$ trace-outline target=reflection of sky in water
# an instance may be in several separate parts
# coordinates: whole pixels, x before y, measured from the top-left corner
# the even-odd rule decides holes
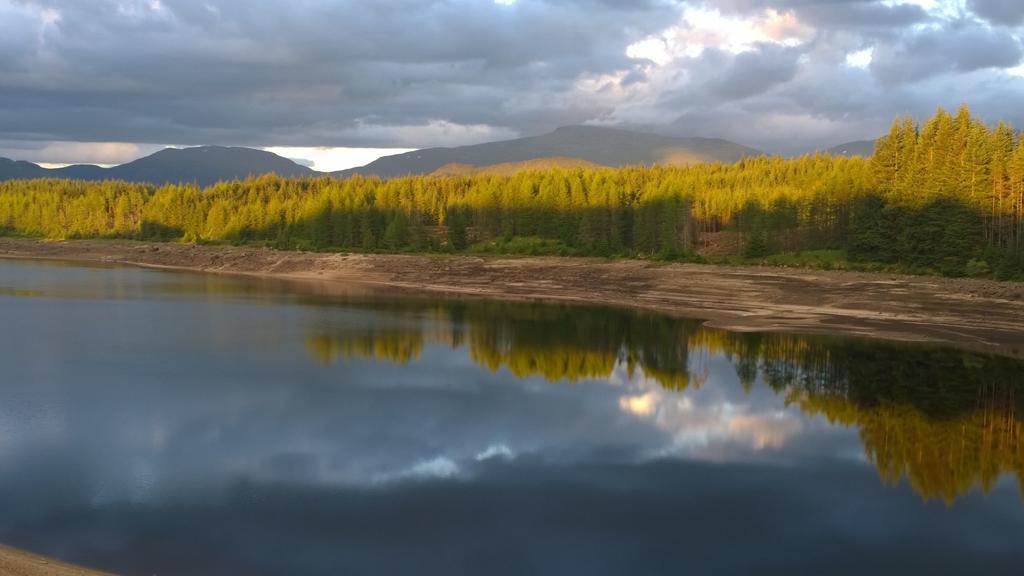
[[[338,334],[411,327],[430,333],[451,333],[451,319],[431,313],[352,307],[298,305],[253,282],[129,269],[80,268],[0,262],[2,329],[0,333],[0,508],[0,539],[61,556],[142,572],[146,557],[124,552],[132,544],[156,558],[166,557],[159,545],[185,526],[207,523],[229,532],[250,525],[240,541],[274,541],[300,525],[363,543],[344,555],[352,568],[368,568],[393,546],[411,562],[426,552],[408,544],[404,530],[375,532],[372,517],[432,526],[438,537],[465,538],[477,509],[508,516],[509,531],[546,521],[518,510],[535,508],[539,499],[560,498],[541,531],[571,547],[601,541],[590,530],[609,535],[630,529],[640,541],[621,541],[622,554],[648,554],[641,566],[670,566],[657,534],[674,516],[702,518],[713,501],[734,521],[769,526],[774,513],[806,524],[772,533],[784,550],[818,530],[837,538],[834,554],[847,549],[833,529],[857,516],[863,544],[882,556],[889,553],[878,533],[903,536],[929,523],[934,541],[957,542],[962,532],[986,536],[993,560],[1020,559],[1020,552],[1000,548],[1007,530],[1021,532],[1020,506],[1011,481],[984,498],[975,492],[952,508],[922,501],[905,488],[884,487],[864,458],[857,429],[831,425],[823,416],[809,416],[759,380],[747,392],[728,358],[705,349],[690,349],[690,371],[698,380],[684,391],[669,390],[620,358],[607,378],[552,383],[538,376],[516,378],[507,367],[493,372],[472,359],[467,346],[429,341],[406,363],[354,357],[320,363],[311,359],[306,339],[325,330]],[[260,564],[258,551],[243,552],[199,529],[195,536],[210,547],[195,560],[208,567],[215,557],[230,573]],[[337,558],[317,543],[318,533],[303,533],[304,569],[313,574]],[[336,530],[343,517],[370,524],[362,538]],[[474,554],[502,548],[499,541],[481,537]],[[522,568],[556,568],[561,553]],[[614,571],[617,564],[597,553],[594,568]],[[262,559],[269,573],[303,573]],[[726,545],[724,535],[705,544],[712,549]],[[139,531],[152,530],[154,539],[138,541]],[[324,528],[320,509],[337,521]],[[623,506],[635,495],[635,517]],[[432,563],[434,567],[459,570],[459,564]],[[377,566],[401,571],[401,564]]]
[[[95,451],[84,477],[97,483],[101,498],[137,497],[184,483],[212,483],[244,477],[256,480],[282,479],[323,484],[359,484],[424,475],[448,477],[469,473],[481,454],[499,450],[510,455],[533,454],[580,460],[611,450],[630,459],[672,456],[717,460],[745,460],[769,450],[779,458],[801,450],[799,436],[830,431],[761,386],[744,393],[729,361],[698,351],[695,371],[706,373],[706,385],[682,392],[667,390],[620,361],[606,380],[553,384],[539,378],[516,379],[505,369],[493,374],[469,360],[465,350],[429,344],[419,359],[405,365],[358,359],[323,366],[312,362],[301,346],[313,326],[357,331],[379,325],[446,331],[446,319],[341,308],[292,306],[282,303],[183,298],[205,279],[186,275],[169,275],[185,287],[173,293],[166,276],[138,270],[41,267],[47,280],[65,270],[74,280],[61,288],[65,298],[20,299],[9,315],[12,339],[5,348],[10,384],[2,389],[6,450],[37,450],[36,443],[63,445],[81,455]],[[160,288],[155,299],[119,299],[121,293],[139,294],[150,281]],[[849,431],[831,431],[841,450],[856,445]],[[107,294],[101,279],[113,275],[118,279]],[[48,294],[55,291],[46,285],[35,287]],[[830,455],[836,446],[817,447]],[[77,289],[84,299],[68,299]],[[20,283],[34,286],[31,276]]]

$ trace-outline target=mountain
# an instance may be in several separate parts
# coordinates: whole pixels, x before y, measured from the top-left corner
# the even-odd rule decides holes
[[[28,178],[62,178],[86,180],[101,180],[112,179],[156,184],[175,183],[195,183],[205,186],[221,181],[240,179],[253,175],[273,173],[288,177],[314,176],[320,173],[270,152],[246,148],[229,148],[215,145],[181,149],[168,148],[132,162],[109,168],[87,165],[77,165],[54,169],[47,169],[31,163],[0,159],[0,181],[4,180]]]
[[[298,164],[288,159],[269,152],[247,148],[231,148],[211,146],[180,149],[167,148],[147,157],[109,169],[108,176],[128,181],[149,182],[159,184],[171,182],[195,182],[201,185],[208,185],[220,181],[240,179],[253,175],[273,173],[286,177],[313,176],[319,174],[310,168]]]
[[[59,177],[76,180],[101,180],[109,178],[109,169],[93,165],[73,165],[57,169],[54,171],[59,173]]]
[[[0,181],[15,179],[24,179],[43,178],[48,176],[49,171],[33,163],[22,161],[16,161],[5,158],[0,158]]]
[[[629,165],[686,165],[704,162],[733,163],[746,156],[761,155],[759,151],[724,140],[701,138],[680,138],[609,128],[586,126],[569,126],[539,136],[453,148],[432,148],[381,158],[366,166],[334,173],[336,177],[361,174],[391,177],[414,174],[506,174],[549,167],[615,167]],[[175,183],[195,183],[202,186],[269,173],[290,177],[317,176],[321,173],[270,152],[247,148],[204,146],[184,149],[168,148],[132,162],[109,168],[90,165],[77,165],[49,170],[33,163],[0,159],[0,180],[36,178],[61,178],[85,180],[103,180],[112,179],[156,184]]]
[[[875,146],[875,141],[868,140],[864,141],[858,141],[850,142],[825,150],[825,153],[830,155],[851,157],[856,156],[869,157],[873,155]]]
[[[743,157],[761,155],[759,151],[724,140],[703,138],[678,138],[611,128],[588,126],[568,126],[543,135],[455,148],[432,148],[381,158],[365,166],[334,173],[340,177],[358,174],[386,177],[432,173],[448,165],[464,165],[479,167],[518,163],[544,159],[573,159],[603,166],[613,167],[644,164],[685,165],[704,162],[734,163]]]

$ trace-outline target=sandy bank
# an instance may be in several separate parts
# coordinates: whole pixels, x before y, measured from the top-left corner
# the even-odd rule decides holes
[[[427,292],[450,295],[605,304],[647,309],[669,314],[706,319],[711,326],[743,331],[781,331],[854,335],[897,340],[934,342],[1024,358],[1024,284],[978,280],[767,268],[734,268],[687,264],[662,264],[640,261],[609,261],[590,258],[431,256],[304,253],[251,248],[195,246],[178,244],[101,241],[46,242],[0,238],[0,257],[57,259],[318,281],[323,286],[370,286],[391,290]]]
[[[7,576],[105,576],[105,573],[90,570],[55,561],[39,556],[6,547],[0,545],[0,574]]]

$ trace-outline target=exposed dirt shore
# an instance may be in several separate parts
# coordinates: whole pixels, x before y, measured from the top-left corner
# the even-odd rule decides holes
[[[6,547],[0,545],[0,573],[4,576],[111,576],[104,573],[95,571],[48,559],[43,557]]]
[[[640,308],[708,320],[708,325],[734,330],[840,334],[897,340],[933,342],[1024,358],[1024,284],[977,280],[776,268],[730,267],[584,258],[435,256],[306,253],[251,248],[112,241],[77,241],[55,242],[0,238],[0,257],[68,260],[247,275],[317,282],[320,289],[363,287],[450,295],[602,304]]]

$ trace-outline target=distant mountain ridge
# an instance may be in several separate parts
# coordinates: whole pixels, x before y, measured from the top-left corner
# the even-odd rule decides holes
[[[6,158],[0,158],[0,180],[25,179],[40,178],[52,172],[30,162],[13,160]]]
[[[91,165],[75,165],[53,169],[48,169],[29,162],[16,161],[0,158],[0,180],[39,178],[62,178],[82,180],[121,180],[159,185],[169,183],[195,183],[205,187],[217,182],[241,179],[254,175],[273,173],[288,177],[314,176],[320,173],[273,153],[249,148],[203,146],[182,149],[168,148],[132,162],[108,168]]]
[[[725,140],[708,138],[682,138],[596,126],[567,126],[543,135],[453,148],[430,148],[381,158],[365,166],[333,173],[343,177],[357,174],[378,176],[386,178],[409,175],[428,174],[450,165],[482,167],[547,159],[573,159],[601,166],[616,167],[631,165],[687,165],[705,162],[733,163],[745,157],[763,155],[760,151]]]
[[[682,166],[708,162],[733,163],[745,157],[762,155],[760,151],[725,140],[709,138],[682,138],[610,128],[590,126],[568,126],[543,135],[453,148],[431,148],[381,158],[365,166],[332,173],[333,176],[372,175],[387,178],[409,175],[439,174],[506,174],[555,166],[595,168],[634,165],[663,165]],[[131,162],[108,168],[91,165],[77,165],[48,169],[33,163],[0,158],[0,180],[46,178],[89,180],[120,180],[160,185],[168,183],[195,183],[202,186],[264,174],[273,173],[286,177],[313,177],[325,174],[270,152],[250,148],[203,146],[183,149],[168,148]]]

